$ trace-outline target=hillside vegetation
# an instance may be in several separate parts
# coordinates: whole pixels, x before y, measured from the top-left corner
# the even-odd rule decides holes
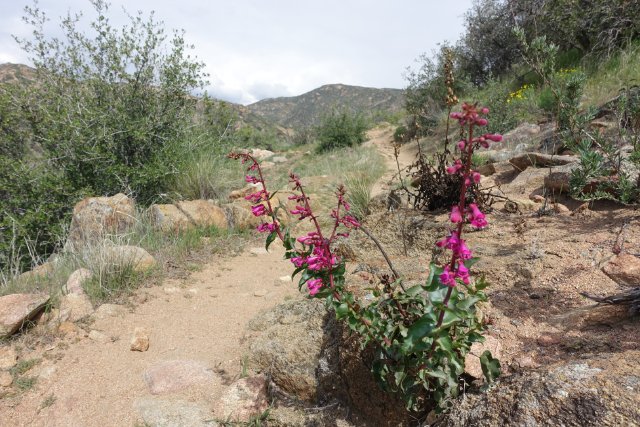
[[[341,109],[347,109],[355,113],[363,114],[366,118],[375,121],[385,120],[402,114],[404,103],[404,91],[399,89],[380,89],[338,84],[328,84],[298,96],[266,99],[247,106],[248,110],[272,122],[288,128],[305,128],[318,125],[323,114],[334,108]]]

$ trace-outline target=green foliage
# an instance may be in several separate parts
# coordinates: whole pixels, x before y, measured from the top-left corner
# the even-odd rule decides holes
[[[176,172],[176,164],[181,158],[180,143],[195,111],[195,100],[189,96],[192,90],[202,85],[202,64],[191,59],[182,33],[177,32],[168,40],[160,24],[151,16],[145,21],[140,13],[130,17],[129,24],[121,28],[112,27],[108,17],[109,5],[101,0],[92,0],[97,18],[88,24],[92,34],[81,33],[82,15],[68,15],[60,22],[64,38],[50,38],[43,32],[47,16],[36,7],[25,7],[25,20],[33,29],[33,38],[18,41],[35,66],[39,83],[26,88],[18,99],[20,104],[14,106],[28,111],[24,118],[29,123],[33,141],[43,148],[55,168],[62,171],[73,188],[89,190],[95,194],[112,194],[122,190],[135,195],[140,202],[150,202],[167,184],[168,178]]]
[[[367,123],[361,114],[353,113],[346,109],[333,109],[323,116],[320,123],[315,129],[316,134],[319,142],[318,151],[323,152],[339,148],[351,147],[363,143],[366,138],[365,133],[367,129]]]
[[[14,275],[29,267],[40,257],[45,258],[59,248],[61,238],[64,234],[64,228],[69,221],[71,212],[70,208],[82,194],[76,191],[62,175],[53,169],[45,161],[41,164],[28,164],[15,159],[0,156],[0,200],[2,204],[0,211],[0,271],[6,272],[10,275]]]
[[[374,345],[376,353],[372,368],[374,375],[383,389],[400,394],[405,400],[408,408],[412,410],[423,409],[430,400],[434,400],[439,411],[447,409],[463,387],[460,378],[464,370],[464,360],[474,342],[481,342],[485,339],[481,335],[485,328],[476,318],[476,303],[487,301],[483,290],[486,284],[482,278],[475,286],[455,287],[446,302],[447,289],[440,284],[438,277],[442,269],[432,264],[426,283],[414,286],[403,293],[398,283],[391,284],[383,290],[373,290],[374,301],[366,307],[358,307],[351,294],[343,294],[343,298],[339,301],[329,297],[334,306],[337,316],[342,319],[355,331],[363,337],[362,346]],[[497,375],[494,368],[486,379],[491,380]],[[442,314],[443,320],[438,322]]]
[[[47,15],[35,6],[25,8],[24,22],[34,29],[32,38],[17,40],[36,68],[34,83],[0,86],[0,270],[17,272],[29,266],[31,258],[46,257],[55,250],[64,233],[73,205],[83,195],[108,195],[121,192],[133,195],[143,204],[153,201],[168,188],[193,148],[184,143],[193,124],[196,102],[190,93],[203,84],[202,64],[193,60],[187,53],[189,49],[180,31],[168,37],[152,14],[147,20],[139,13],[130,17],[129,24],[121,28],[112,27],[108,18],[109,6],[102,0],[92,0],[97,18],[85,25],[81,15],[68,14],[61,22],[62,37],[49,37],[44,31]],[[208,129],[221,129],[229,114],[221,114],[221,107],[213,113],[205,114]]]
[[[407,127],[403,125],[399,125],[395,130],[393,136],[394,142],[399,143],[407,142],[407,138],[408,132]]]

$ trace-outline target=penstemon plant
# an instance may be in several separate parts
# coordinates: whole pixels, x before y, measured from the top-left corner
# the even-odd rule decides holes
[[[449,261],[441,266],[431,263],[426,281],[407,289],[393,268],[393,278],[383,277],[381,286],[371,290],[374,298],[371,302],[360,301],[345,284],[345,262],[332,250],[336,237],[348,237],[350,231],[362,227],[349,212],[350,207],[345,198],[345,188],[341,185],[336,192],[337,203],[331,214],[333,225],[328,233],[323,232],[298,176],[289,174],[294,193],[288,198],[296,204],[290,212],[300,220],[310,220],[315,230],[295,239],[284,229],[272,204],[272,194],[268,192],[259,163],[249,154],[232,152],[229,156],[248,164],[248,170],[257,172],[246,176],[246,182],[261,184],[261,189],[245,198],[253,203],[253,215],[264,218],[257,230],[267,233],[266,248],[277,238],[283,242],[286,257],[294,266],[294,276],[300,273],[299,288],[305,287],[311,298],[322,298],[335,310],[336,316],[360,336],[362,348],[373,345],[375,356],[372,365],[372,372],[382,389],[401,394],[409,410],[418,411],[433,408],[440,412],[448,409],[463,387],[464,360],[474,342],[483,342],[486,327],[477,317],[477,304],[488,299],[483,291],[487,285],[483,277],[473,280],[469,269],[477,261],[462,237],[466,227],[480,229],[487,226],[487,219],[473,200],[472,183],[478,183],[481,175],[471,169],[471,158],[476,148],[501,141],[502,137],[496,134],[474,135],[475,128],[487,125],[488,109],[472,104],[463,104],[461,112],[451,113],[451,118],[458,120],[466,137],[457,143],[461,156],[447,169],[447,173],[460,176],[459,202],[451,208],[450,219],[453,226],[448,235],[435,244],[450,253]],[[500,363],[487,351],[480,357],[483,373],[489,382],[499,375]]]

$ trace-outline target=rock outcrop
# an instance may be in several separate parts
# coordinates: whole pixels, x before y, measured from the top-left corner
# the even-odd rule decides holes
[[[508,425],[514,426],[624,426],[640,425],[640,373],[636,355],[630,355],[615,363],[605,360],[595,361],[585,360],[578,362],[561,363],[534,371],[517,374],[501,379],[485,393],[475,394],[468,393],[452,405],[452,411],[436,425],[452,427],[475,426],[495,427]]]
[[[123,194],[119,193],[111,197],[93,197],[87,198],[77,203],[73,210],[73,214],[68,239],[65,245],[64,250],[72,252],[80,252],[87,246],[103,240],[107,234],[112,235],[125,234],[135,223],[135,201]]]
[[[48,295],[38,294],[12,294],[0,297],[0,338],[8,337],[16,332],[29,321],[35,318],[44,308],[50,299]]]

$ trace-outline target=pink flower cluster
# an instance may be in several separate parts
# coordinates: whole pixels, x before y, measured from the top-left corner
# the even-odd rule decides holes
[[[444,239],[436,243],[437,246],[452,251],[451,261],[444,266],[439,278],[442,284],[452,287],[456,285],[458,280],[465,284],[470,284],[469,272],[463,261],[471,259],[472,254],[461,237],[465,221],[478,230],[488,225],[485,215],[474,202],[466,206],[466,198],[467,188],[473,184],[479,184],[481,177],[479,173],[471,169],[471,159],[474,149],[480,147],[488,148],[491,142],[499,142],[503,139],[501,135],[488,133],[478,137],[473,137],[474,126],[486,126],[489,122],[482,116],[489,113],[488,107],[479,108],[474,104],[465,103],[462,107],[463,112],[452,112],[450,117],[459,121],[462,126],[468,126],[468,137],[458,142],[457,147],[463,154],[462,159],[456,159],[452,165],[447,168],[447,173],[461,175],[460,201],[451,208],[450,221],[457,225],[457,229]]]

